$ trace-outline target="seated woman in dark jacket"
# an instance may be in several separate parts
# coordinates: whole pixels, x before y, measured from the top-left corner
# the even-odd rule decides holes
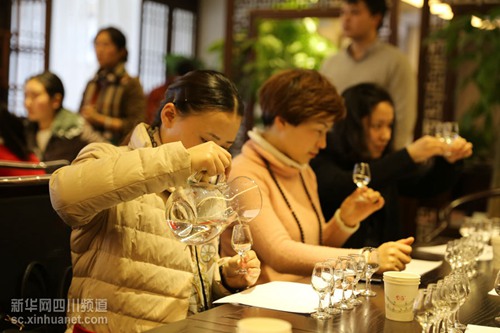
[[[62,82],[57,75],[50,72],[45,72],[31,77],[26,81],[25,88],[25,97],[24,102],[27,112],[27,117],[29,121],[27,125],[26,131],[28,146],[37,156],[42,161],[67,160],[70,162],[75,159],[80,150],[89,143],[104,141],[101,135],[94,131],[84,118],[78,114],[63,108],[64,91],[64,87]]]
[[[393,102],[388,93],[377,85],[364,83],[352,87],[344,91],[343,95],[347,112],[346,118],[336,123],[328,137],[327,147],[311,163],[318,180],[318,190],[323,213],[328,221],[345,197],[356,188],[351,176],[355,162],[368,162],[371,170],[371,178],[370,187],[380,192],[386,203],[384,207],[367,218],[360,226],[359,230],[345,243],[343,247],[377,246],[384,242],[403,237],[399,218],[398,195],[418,197],[433,196],[451,188],[459,170],[455,162],[472,155],[472,144],[460,137],[456,138],[451,145],[431,136],[424,136],[401,150],[393,151],[392,144],[392,136],[395,123]]]

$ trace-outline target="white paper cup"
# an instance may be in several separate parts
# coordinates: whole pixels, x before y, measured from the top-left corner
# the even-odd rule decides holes
[[[495,235],[491,237],[491,242],[493,254],[493,258],[492,265],[494,269],[500,268],[500,235]]]
[[[292,333],[292,325],[287,321],[279,319],[274,318],[262,317],[252,317],[248,318],[242,319],[237,322],[237,333]]]
[[[385,301],[385,315],[387,319],[404,322],[413,320],[413,306],[414,300],[418,292],[418,287],[420,283],[420,275],[413,273],[391,271],[383,273]]]

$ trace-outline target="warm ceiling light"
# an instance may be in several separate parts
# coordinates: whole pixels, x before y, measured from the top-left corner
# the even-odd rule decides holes
[[[473,15],[470,22],[472,26],[479,29],[488,30],[493,30],[499,27],[500,27],[500,20],[496,19],[492,21],[487,19],[485,20]]]
[[[422,8],[423,6],[423,0],[401,0],[404,2],[408,4],[417,8]]]
[[[436,15],[445,20],[451,20],[453,17],[453,13],[450,6],[448,4],[444,3],[443,3],[439,0],[429,0],[429,5],[431,14]],[[404,2],[408,4],[417,8],[422,8],[423,6],[423,0],[401,0]]]

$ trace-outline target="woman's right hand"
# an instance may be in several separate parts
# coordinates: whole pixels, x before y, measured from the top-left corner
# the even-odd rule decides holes
[[[361,187],[363,188],[358,188],[343,201],[340,208],[340,217],[345,224],[350,227],[354,227],[373,213],[383,207],[386,202],[379,192],[367,187]]]
[[[411,260],[411,256],[412,249],[411,245],[414,241],[413,236],[393,242],[388,242],[384,243],[378,247],[379,253],[379,257],[380,267],[377,273],[381,273],[387,271],[400,271],[404,270],[406,266]]]
[[[209,177],[221,174],[229,175],[231,160],[231,155],[228,151],[211,141],[198,145],[194,146],[188,149],[187,150],[191,158],[191,169],[192,173],[203,172]]]
[[[432,136],[426,135],[416,140],[407,146],[406,148],[410,156],[415,163],[420,163],[424,162],[430,158],[436,156],[443,156],[445,153],[448,145],[437,138]]]

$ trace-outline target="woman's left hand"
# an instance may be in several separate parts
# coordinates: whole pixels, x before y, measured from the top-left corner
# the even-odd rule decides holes
[[[466,158],[472,155],[473,149],[473,144],[461,137],[457,137],[451,144],[449,148],[446,152],[443,157],[450,163],[454,163],[459,160]]]
[[[246,252],[242,261],[238,255],[231,257],[227,262],[222,268],[223,277],[225,281],[228,286],[234,289],[244,289],[253,285],[256,283],[261,271],[260,266],[261,264],[254,251],[250,250],[251,251]],[[248,272],[244,274],[241,274],[238,272],[240,268],[245,268]]]

